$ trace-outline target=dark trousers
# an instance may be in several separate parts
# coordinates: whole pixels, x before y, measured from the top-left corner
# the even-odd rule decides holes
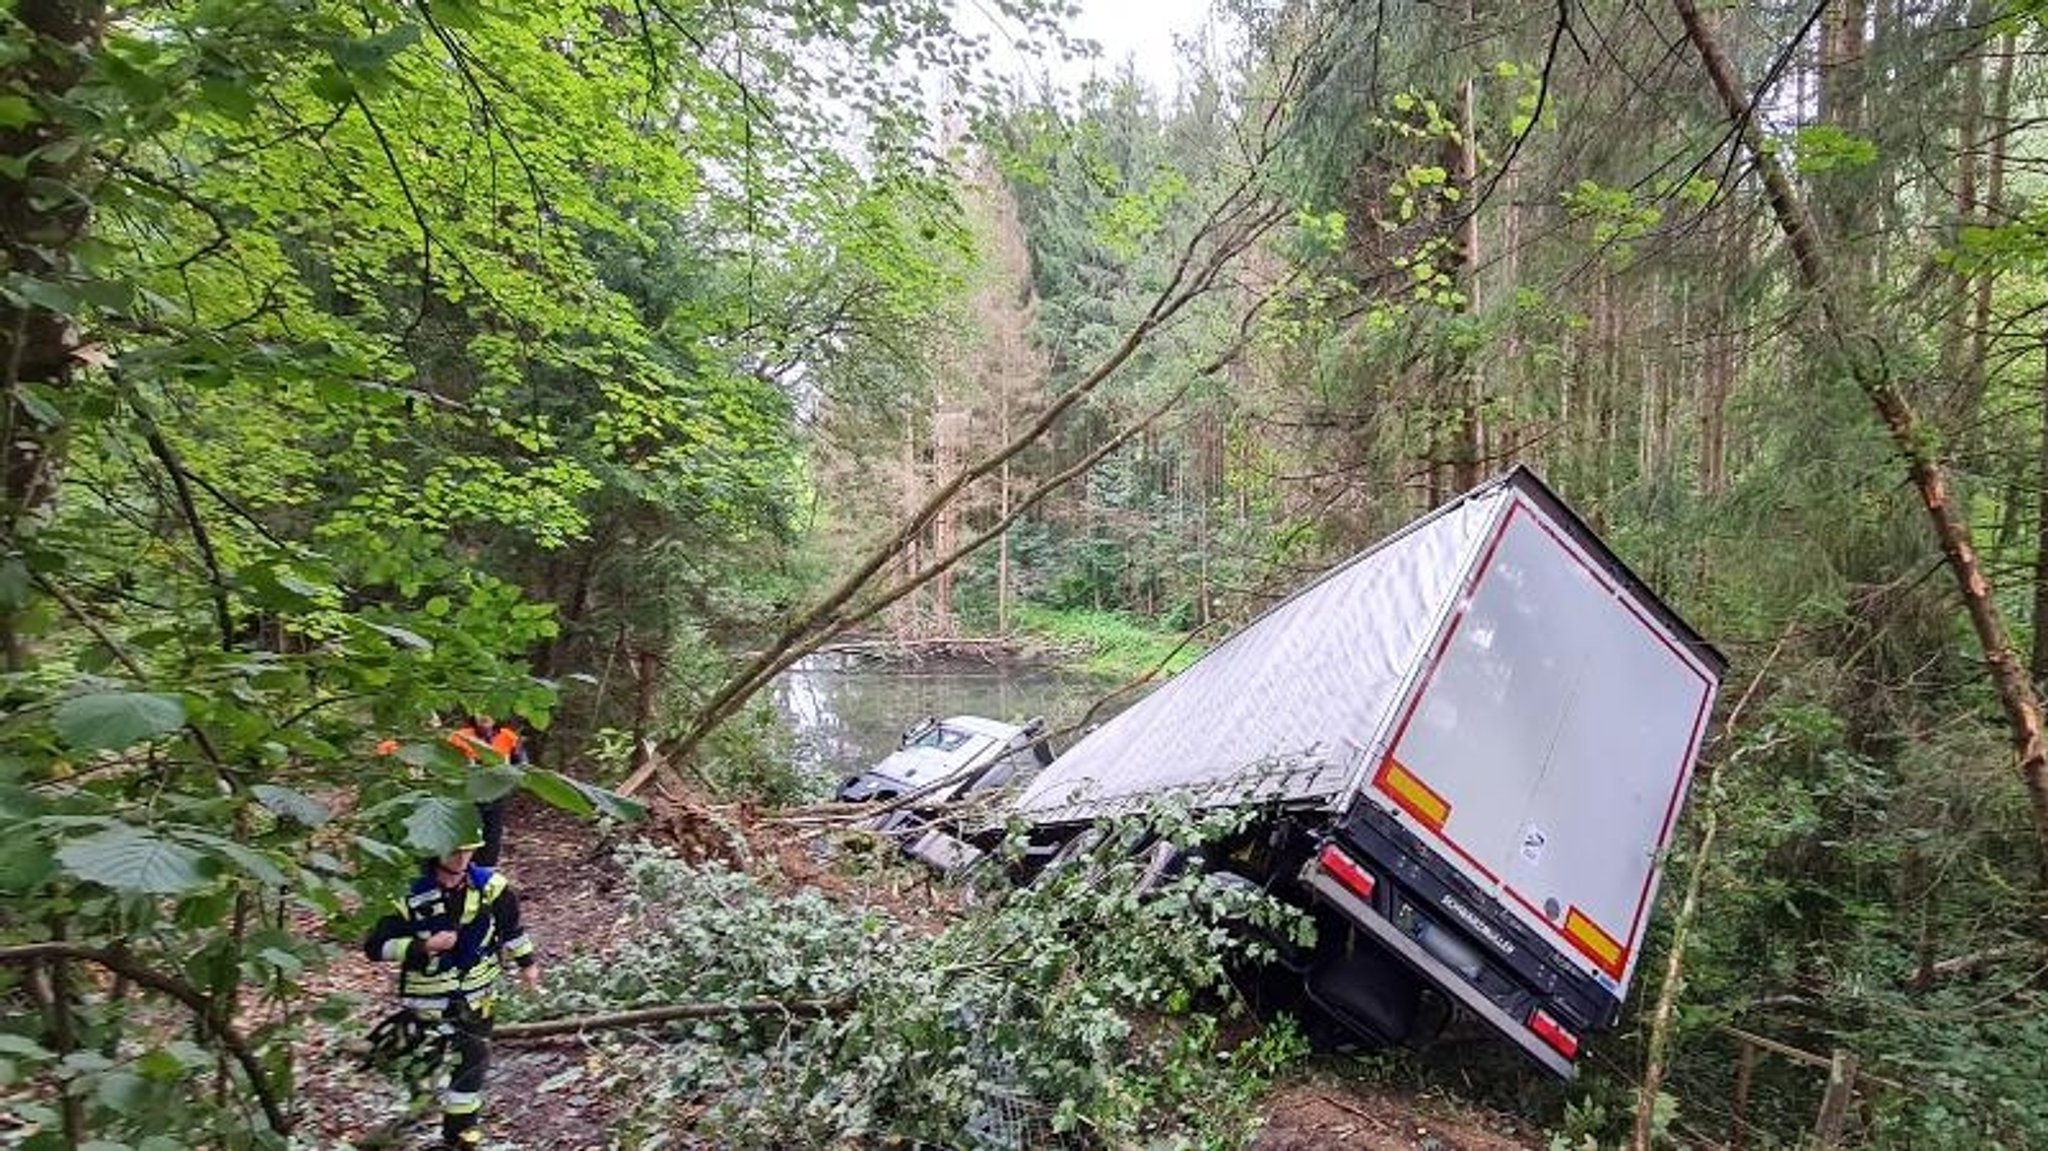
[[[472,861],[479,866],[494,868],[498,866],[502,846],[505,823],[505,800],[501,799],[477,804],[483,835],[483,847],[474,853]]]
[[[479,1126],[482,1101],[482,1094],[491,1060],[490,1041],[492,1023],[489,1017],[465,1012],[451,1019],[453,1033],[450,1038],[449,1053],[454,1062],[443,1098],[442,1136],[446,1143],[461,1145],[463,1134]]]

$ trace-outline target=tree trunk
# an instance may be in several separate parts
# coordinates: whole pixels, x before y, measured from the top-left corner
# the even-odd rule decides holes
[[[1978,224],[1995,227],[2004,222],[2004,185],[2016,39],[2009,32],[2000,41],[1988,119],[1979,117],[1978,139],[1986,145],[1985,178],[1981,198],[1977,198],[1971,218]],[[1991,328],[1995,272],[1987,267],[1977,272],[1966,363],[1968,411],[1973,416],[1982,402]],[[1981,78],[1982,64],[1981,53],[1977,58],[1975,73]]]
[[[1010,633],[1012,604],[1010,532],[1005,530],[998,542],[997,585],[997,634],[1007,637]],[[1012,486],[1011,465],[1005,460],[998,474],[998,515],[1006,523],[1011,515]],[[1007,380],[1000,396],[1000,437],[1006,442],[1012,435],[1009,410],[1010,391]]]
[[[1950,276],[1946,334],[1941,359],[1945,378],[1954,384],[1954,393],[1946,399],[1951,427],[1970,427],[1981,390],[1982,362],[1972,353],[1982,347],[1972,336],[1973,277],[1964,270]],[[1969,51],[1961,69],[1961,101],[1956,127],[1956,171],[1953,219],[1948,232],[1948,242],[1954,246],[1963,231],[1979,216],[1978,188],[1984,96],[1983,46],[1979,43]]]
[[[1462,215],[1457,232],[1458,271],[1456,279],[1463,298],[1458,311],[1469,315],[1477,310],[1479,249],[1475,81],[1468,75],[1461,83],[1459,93],[1459,139],[1454,160],[1455,186],[1459,188]],[[1466,491],[1479,483],[1485,454],[1483,422],[1483,374],[1478,354],[1460,351],[1454,369],[1456,431],[1454,436],[1452,486],[1455,491]]]
[[[2030,669],[2033,683],[2048,682],[2048,335],[2043,336],[2043,371],[2038,387],[2041,416],[2041,438],[2037,460],[2037,516],[2033,579],[2033,630]]]
[[[1903,462],[1927,512],[1982,649],[1992,683],[2006,714],[2022,780],[2030,799],[2039,865],[2048,870],[2048,748],[2044,748],[2039,697],[2015,650],[1964,521],[1950,501],[1946,474],[1919,419],[1888,372],[1888,358],[1873,353],[1873,338],[1856,321],[1849,301],[1837,299],[1818,229],[1749,114],[1750,102],[1739,86],[1732,66],[1702,21],[1692,0],[1673,2],[1723,104],[1763,180],[1773,214],[1792,252],[1799,282],[1811,295],[1818,311],[1819,334],[1875,408]]]
[[[0,539],[19,547],[37,532],[53,499],[64,453],[62,427],[45,417],[52,407],[50,396],[35,397],[35,390],[62,391],[70,387],[80,335],[71,317],[0,294],[0,454]],[[91,222],[85,196],[51,192],[74,187],[89,150],[51,147],[77,131],[70,120],[49,115],[26,125],[0,129],[0,173],[0,195],[0,268],[41,281],[61,283],[77,275],[76,246]],[[11,7],[25,48],[0,70],[0,90],[26,97],[32,104],[68,93],[80,80],[101,36],[104,5],[96,0],[20,0]],[[25,670],[31,658],[21,626],[26,602],[0,603],[0,668],[10,672]]]
[[[915,434],[915,419],[906,419],[901,455],[902,493],[901,513],[911,515],[919,504],[924,487]],[[914,593],[903,600],[890,611],[893,634],[900,641],[909,641],[917,638],[920,594]],[[895,563],[903,580],[914,579],[919,570],[920,536],[906,540]]]
[[[969,429],[968,414],[960,409],[942,406],[934,421],[933,465],[937,474],[953,474],[961,465]],[[950,565],[936,572],[930,584],[932,596],[931,626],[924,637],[952,638],[958,634],[953,604],[954,597],[955,569]],[[932,550],[935,555],[947,555],[956,547],[961,509],[958,503],[949,503],[934,516],[931,529]]]

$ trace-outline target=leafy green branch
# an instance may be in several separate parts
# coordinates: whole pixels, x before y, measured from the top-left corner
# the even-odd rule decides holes
[[[240,1068],[271,1129],[281,1135],[288,1134],[296,1123],[284,1108],[283,1098],[247,1037],[219,1014],[215,999],[181,977],[149,967],[120,946],[103,947],[64,941],[43,942],[0,946],[0,965],[20,967],[75,960],[100,966],[136,985],[160,993],[187,1008],[202,1039],[214,1039]]]

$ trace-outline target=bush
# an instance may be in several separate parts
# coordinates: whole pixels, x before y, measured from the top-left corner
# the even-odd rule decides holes
[[[715,867],[693,868],[651,848],[631,848],[624,859],[642,932],[611,957],[574,960],[557,984],[562,1011],[614,1010],[655,1001],[828,1000],[844,1005],[820,1018],[738,1015],[679,1027],[641,1082],[638,1130],[674,1127],[672,1112],[688,1107],[700,1134],[731,1146],[841,1145],[899,1137],[950,1146],[1241,1146],[1255,1129],[1258,1098],[1305,1046],[1287,1025],[1258,1030],[1245,1019],[1225,973],[1232,960],[1256,948],[1223,925],[1252,919],[1305,938],[1306,920],[1262,896],[1185,874],[1142,896],[1136,891],[1143,863],[1128,856],[1126,836],[1109,836],[1097,858],[977,907],[935,935],[913,932],[873,911],[834,904],[815,891],[778,895],[750,876]],[[1188,824],[1177,833],[1192,838],[1218,829]]]

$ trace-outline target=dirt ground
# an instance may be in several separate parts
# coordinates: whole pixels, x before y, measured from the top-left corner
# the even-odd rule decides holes
[[[1521,1151],[1543,1147],[1546,1139],[1513,1116],[1493,1113],[1447,1098],[1418,1098],[1375,1087],[1313,1075],[1278,1090],[1267,1102],[1266,1126],[1253,1146],[1254,1151],[1317,1151],[1328,1148],[1352,1148],[1364,1151]]]
[[[1358,1084],[1317,1069],[1277,1091],[1269,1103],[1266,1126],[1253,1146],[1260,1151],[1350,1148],[1372,1151],[1516,1151],[1544,1146],[1543,1136],[1514,1119],[1442,1096],[1412,1097],[1387,1087]],[[588,824],[520,796],[510,810],[503,868],[520,891],[526,924],[542,946],[543,962],[572,953],[603,954],[628,928],[617,903],[621,879]],[[614,1089],[613,1056],[573,1040],[546,1044],[496,1044],[485,1113],[493,1151],[605,1151],[625,1107]],[[750,813],[685,802],[664,805],[643,832],[695,859],[714,857],[776,871],[791,883],[819,887],[838,898],[880,905],[907,921],[934,924],[942,911],[929,884],[855,884],[819,864],[785,829],[763,831]],[[362,1067],[349,1040],[317,1026],[300,1053],[298,1075],[306,1112],[294,1144],[308,1148],[414,1148],[433,1145],[431,1120],[406,1120],[401,1090],[389,1079]],[[391,973],[362,959],[351,941],[336,940],[350,955],[323,975],[318,991],[357,996],[362,1003],[353,1016],[359,1024],[382,1016],[391,994]],[[671,1148],[703,1146],[679,1140]]]

